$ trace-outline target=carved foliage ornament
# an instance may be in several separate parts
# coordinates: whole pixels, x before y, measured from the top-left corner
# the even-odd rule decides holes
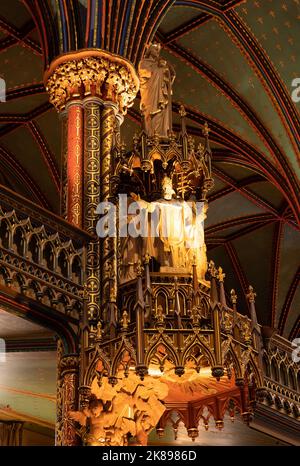
[[[103,51],[84,51],[64,57],[61,57],[53,63],[45,75],[45,81],[46,89],[49,94],[49,100],[55,107],[58,111],[62,111],[68,101],[72,98],[78,98],[93,95],[118,104],[120,113],[126,114],[127,108],[132,105],[139,88],[139,81],[131,64],[122,58]]]

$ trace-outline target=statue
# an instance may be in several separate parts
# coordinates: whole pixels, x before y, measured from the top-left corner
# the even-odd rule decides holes
[[[172,185],[172,181],[169,177],[165,176],[163,179],[162,184],[162,188],[163,198],[166,200],[171,200],[173,197],[173,195],[176,195]]]
[[[95,395],[92,395],[89,401],[89,406],[81,411],[69,411],[69,418],[79,423],[82,427],[80,433],[85,444],[91,446],[104,446],[110,444],[111,438],[114,433],[113,426],[115,422],[115,415],[108,411],[104,411],[104,404],[102,400],[97,398]]]
[[[172,106],[171,102],[172,88],[175,77],[175,72],[172,66],[159,56],[161,48],[160,44],[153,43],[149,45],[144,57],[139,64],[140,90],[141,96],[141,110],[144,116],[145,131],[150,138],[156,134],[161,137],[168,137],[168,133],[172,128]]]
[[[159,381],[148,376],[142,382],[136,374],[131,373],[126,377],[124,377],[124,371],[120,371],[117,375],[118,381],[115,386],[110,385],[106,377],[102,378],[100,386],[96,377],[94,380],[91,387],[92,394],[89,401],[88,407],[80,411],[69,411],[69,418],[79,423],[82,427],[79,433],[85,445],[94,446],[120,446],[127,445],[129,436],[135,439],[135,445],[147,445],[147,440],[149,432],[155,427],[165,410],[165,405],[159,400],[163,400],[168,394],[168,388],[166,384]]]
[[[138,259],[147,253],[158,262],[161,272],[174,272],[191,273],[192,266],[195,262],[198,280],[204,280],[207,268],[206,249],[204,238],[204,221],[206,217],[207,205],[203,204],[202,208],[199,212],[194,202],[190,203],[176,197],[176,193],[172,185],[172,180],[166,175],[162,181],[162,199],[152,202],[147,202],[134,193],[131,193],[131,197],[137,204],[141,212],[146,212],[141,216],[148,221],[148,234],[144,237],[126,237],[122,253],[123,259],[121,281],[124,282],[135,278],[134,265]]]

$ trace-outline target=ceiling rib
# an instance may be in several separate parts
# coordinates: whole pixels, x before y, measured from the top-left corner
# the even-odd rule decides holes
[[[39,55],[43,55],[40,45],[30,38],[26,37],[35,27],[34,23],[31,19],[28,27],[28,23],[24,26],[24,30],[22,29],[20,30],[10,23],[4,18],[0,15],[0,29],[6,33],[15,40]]]
[[[166,34],[163,43],[168,44],[182,37],[187,34],[196,29],[203,24],[204,24],[214,18],[212,14],[202,12],[195,18],[191,20],[186,22],[182,25],[177,27],[170,31]],[[232,8],[234,8],[245,0],[232,0],[225,3],[220,9],[224,12],[228,11]],[[158,33],[159,35],[162,33],[159,29]]]
[[[233,269],[238,280],[240,284],[240,287],[245,295],[248,291],[248,282],[246,278],[245,274],[239,260],[235,249],[231,242],[226,242],[225,247],[233,267]]]
[[[212,225],[205,228],[206,234],[209,235],[214,234],[227,229],[233,227],[246,224],[261,223],[261,222],[266,223],[264,222],[274,221],[274,216],[270,214],[258,214],[256,215],[249,215],[242,217],[238,217],[221,222],[217,224]]]
[[[1,128],[0,129],[0,138],[5,135],[12,132],[18,128],[23,125],[27,125],[31,121],[36,118],[50,110],[54,110],[52,106],[49,102],[47,102],[35,108],[35,109],[30,112],[26,114],[0,114],[0,124],[8,123]]]
[[[33,84],[25,86],[20,86],[16,88],[7,90],[6,97],[6,101],[9,101],[23,97],[46,93],[46,91],[43,83],[41,82],[39,83]]]
[[[276,100],[277,108],[284,116],[283,123],[288,122],[290,130],[294,136],[291,138],[291,142],[300,150],[300,142],[299,138],[300,130],[300,116],[296,108],[291,99],[291,97],[270,60],[267,56],[265,52],[249,29],[246,26],[236,12],[230,10],[224,17],[224,19],[237,39],[254,63],[258,72],[265,82],[267,82],[268,86]]]
[[[55,158],[51,151],[45,138],[41,132],[39,127],[36,122],[31,120],[27,125],[27,126],[35,140],[41,152],[44,161],[48,169],[48,171],[58,193],[60,193],[60,176],[59,171],[56,164]]]
[[[184,60],[188,66],[201,75],[202,75],[227,97],[235,108],[237,108],[245,120],[249,123],[268,149],[274,160],[275,164],[281,166],[281,162],[286,159],[284,155],[271,134],[255,112],[230,85],[215,72],[215,70],[201,60],[190,53],[183,47],[177,44],[166,45],[166,49],[172,54],[179,58]]]
[[[283,334],[285,326],[292,302],[296,292],[297,291],[300,280],[300,267],[299,267],[295,275],[291,284],[285,300],[285,302],[281,311],[281,312],[278,324],[278,329],[281,335],[282,334]]]
[[[214,167],[213,170],[214,174],[221,180],[231,186],[235,191],[240,193],[244,197],[245,197],[253,203],[259,207],[269,212],[275,216],[280,220],[286,223],[289,223],[293,228],[299,229],[300,227],[294,222],[289,221],[285,217],[281,216],[279,212],[271,205],[266,201],[256,194],[251,191],[245,186],[250,183],[243,184],[243,182],[238,182],[233,179],[226,174],[218,168]]]
[[[275,327],[276,307],[278,292],[278,287],[279,283],[278,282],[280,263],[280,250],[284,224],[283,222],[278,222],[276,225],[273,238],[272,263],[272,271],[270,279],[271,279],[270,287],[271,291],[271,300],[270,305],[272,312],[271,323],[271,327]]]
[[[9,170],[12,176],[18,177],[27,189],[31,195],[34,201],[48,209],[51,208],[46,198],[37,185],[31,177],[27,171],[17,160],[14,154],[13,154],[6,149],[0,145],[0,160],[5,167]]]
[[[300,336],[300,316],[299,316],[296,321],[292,329],[288,338],[291,342],[292,341],[296,338]]]

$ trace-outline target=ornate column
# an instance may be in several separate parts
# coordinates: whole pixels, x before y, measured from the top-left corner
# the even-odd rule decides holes
[[[67,168],[68,146],[67,148],[68,136],[68,118],[67,111],[65,110],[60,113],[61,129],[61,163],[60,184],[61,182],[60,189],[60,213],[61,217],[67,219],[67,189],[68,185]]]
[[[103,239],[101,250],[102,278],[101,282],[102,296],[102,304],[105,315],[113,334],[113,329],[117,322],[116,313],[117,289],[116,283],[117,277],[117,236],[111,237],[108,236]],[[101,176],[100,181],[101,195],[100,193],[101,203],[112,200],[110,185],[111,165],[112,150],[114,131],[118,109],[117,105],[107,101],[102,108],[101,113]]]
[[[76,226],[86,229],[91,235],[96,235],[96,223],[98,219],[95,210],[100,201],[110,200],[110,186],[111,152],[116,118],[119,123],[136,96],[139,86],[139,81],[134,68],[129,61],[117,55],[98,49],[87,49],[60,56],[52,62],[44,77],[46,88],[49,93],[49,99],[59,112],[67,111],[67,219]],[[117,267],[114,252],[116,248],[116,238],[107,238],[102,241],[101,248],[96,237],[87,248],[87,281],[88,301],[87,310],[89,319],[97,320],[106,307],[115,307],[116,297],[116,285]],[[102,289],[102,298],[100,302],[100,284]],[[100,283],[100,267],[103,271]]]
[[[133,102],[139,88],[139,81],[134,68],[128,60],[104,50],[94,49],[87,49],[60,56],[53,61],[44,76],[45,86],[49,94],[49,100],[62,116],[63,146],[62,169],[62,191],[61,214],[65,214],[68,221],[90,233],[91,238],[86,247],[86,261],[84,265],[86,271],[85,292],[85,303],[81,326],[84,330],[84,337],[81,343],[81,360],[79,373],[80,387],[78,391],[78,369],[70,356],[62,356],[59,389],[62,400],[58,435],[60,444],[68,446],[77,442],[74,429],[68,420],[67,414],[69,410],[77,409],[77,396],[80,392],[81,406],[87,405],[89,394],[89,387],[84,386],[84,377],[88,362],[89,336],[100,319],[110,326],[113,322],[116,309],[117,289],[117,238],[98,239],[96,232],[98,217],[96,209],[100,201],[111,201],[110,179],[112,164],[111,160],[115,126],[121,122],[128,108]]]
[[[67,104],[66,109],[68,114],[67,133],[67,214],[67,220],[71,223],[80,228],[83,226],[83,147],[83,110],[81,102],[75,100]]]
[[[61,437],[61,444],[64,446],[80,445],[80,440],[73,424],[69,417],[69,411],[76,411],[78,408],[78,369],[79,371],[78,362],[78,355],[66,355],[62,356],[59,369],[60,371],[60,385],[62,404],[61,416],[62,420]]]
[[[100,201],[100,159],[99,155],[100,151],[100,108],[101,102],[99,98],[95,97],[87,97],[84,101],[84,192],[84,211],[85,215],[84,222],[84,227],[91,235],[95,235],[97,218],[96,209]],[[88,319],[97,319],[100,315],[100,246],[99,239],[97,237],[88,244],[87,251],[86,269],[87,275],[86,283],[87,287],[87,309]]]

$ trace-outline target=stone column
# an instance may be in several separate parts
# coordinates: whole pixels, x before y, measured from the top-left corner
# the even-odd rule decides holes
[[[85,292],[86,300],[81,324],[85,327],[85,340],[81,346],[80,380],[82,405],[87,405],[89,388],[84,385],[85,375],[89,361],[88,353],[89,341],[88,335],[91,329],[91,325],[95,326],[100,320],[109,326],[113,322],[116,309],[117,291],[117,238],[98,239],[96,232],[98,217],[96,209],[100,201],[111,201],[110,182],[112,171],[112,148],[115,123],[120,123],[139,90],[139,80],[132,64],[122,57],[101,49],[87,49],[63,55],[55,59],[45,73],[44,80],[50,101],[61,115],[65,112],[66,117],[62,117],[64,149],[63,165],[66,176],[62,174],[62,183],[67,182],[61,204],[61,213],[71,223],[86,230],[92,236],[86,247],[86,261],[84,265],[86,272]],[[77,374],[76,369],[67,369],[69,358],[64,356],[60,362],[63,368],[59,388],[63,400],[61,416],[63,420],[60,436],[62,445],[76,444],[76,435],[72,425],[66,421],[67,411],[76,407],[78,391]]]
[[[67,179],[67,199],[62,201],[62,212],[67,211],[67,218],[70,222],[96,236],[96,224],[98,219],[95,210],[100,201],[110,200],[111,154],[115,122],[120,123],[128,108],[133,102],[139,87],[139,81],[134,67],[128,60],[104,50],[90,49],[73,52],[56,58],[51,64],[44,77],[45,85],[48,92],[50,101],[58,111],[67,113],[66,131],[67,139],[66,147],[67,177],[63,177],[62,182]],[[88,301],[87,310],[89,319],[96,320],[100,318],[104,308],[115,306],[117,289],[116,282],[117,269],[116,260],[116,238],[103,239],[101,249],[98,241],[91,241],[87,254],[87,281]],[[99,270],[103,270],[100,283]],[[100,285],[102,289],[102,297],[100,297]]]

